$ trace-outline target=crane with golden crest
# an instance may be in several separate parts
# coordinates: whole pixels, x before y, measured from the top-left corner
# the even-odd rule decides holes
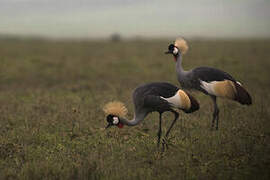
[[[174,44],[169,44],[166,54],[172,54],[176,63],[176,71],[178,80],[180,84],[183,89],[197,90],[202,92],[205,94],[210,96],[212,100],[214,105],[214,109],[212,123],[212,129],[214,126],[215,121],[216,123],[216,129],[218,129],[219,113],[219,109],[217,103],[217,97],[221,97],[230,99],[238,102],[244,105],[252,105],[252,100],[249,94],[242,84],[234,79],[231,75],[221,70],[209,67],[199,67],[192,69],[188,71],[185,71],[182,66],[182,56],[187,52],[189,48],[185,39],[181,38],[177,38]]]
[[[125,125],[130,126],[134,126],[140,123],[150,113],[155,111],[159,113],[159,122],[158,139],[157,144],[160,145],[160,139],[162,132],[161,123],[162,125],[162,114],[167,111],[172,112],[175,116],[173,121],[166,133],[165,137],[169,137],[168,136],[172,128],[179,116],[179,114],[175,109],[179,109],[187,113],[191,113],[199,109],[199,105],[195,98],[188,93],[169,83],[163,82],[154,82],[141,85],[136,88],[133,93],[134,115],[133,120],[127,120],[126,117],[127,113],[127,109],[123,103],[116,101],[110,102],[104,106],[103,110],[107,116],[107,120],[108,124],[106,129],[112,126],[116,126],[121,128]]]

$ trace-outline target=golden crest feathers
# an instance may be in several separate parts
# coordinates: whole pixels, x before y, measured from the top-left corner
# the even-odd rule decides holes
[[[103,108],[103,112],[104,111],[106,115],[113,114],[111,115],[115,115],[119,117],[124,117],[126,116],[128,111],[124,104],[122,102],[116,101],[112,101],[114,102],[110,102],[106,104]]]
[[[189,48],[187,44],[186,40],[181,37],[180,37],[176,39],[174,45],[179,49],[182,54],[185,54],[188,50]]]

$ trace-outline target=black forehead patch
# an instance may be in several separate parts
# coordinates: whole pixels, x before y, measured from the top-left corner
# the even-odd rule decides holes
[[[171,43],[168,47],[168,50],[173,51],[175,46],[172,44]]]
[[[113,122],[113,118],[114,116],[110,114],[110,115],[107,116],[107,121],[108,123],[112,123]]]

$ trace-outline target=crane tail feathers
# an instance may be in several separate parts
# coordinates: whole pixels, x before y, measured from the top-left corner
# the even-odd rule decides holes
[[[190,103],[190,108],[184,111],[187,113],[191,113],[195,111],[199,110],[200,106],[197,100],[191,95],[189,93],[185,92],[189,98],[191,105]]]
[[[215,81],[209,82],[201,81],[201,86],[208,94],[213,95],[219,97],[227,98],[239,102],[239,103],[244,105],[248,105],[252,104],[252,100],[250,95],[249,94],[239,82],[234,82],[229,80],[226,80],[222,81]]]
[[[234,83],[234,84],[236,91],[235,98],[233,99],[237,101],[241,104],[246,105],[251,105],[252,103],[252,99],[248,92],[247,93],[247,89],[246,91],[243,86],[238,83]]]
[[[115,115],[119,117],[125,117],[127,115],[128,111],[124,104],[121,102],[117,101],[113,101],[108,103],[103,107],[104,114],[105,113],[107,115],[112,114],[110,115]]]

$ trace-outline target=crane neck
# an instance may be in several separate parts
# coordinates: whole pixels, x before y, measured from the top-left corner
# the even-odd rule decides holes
[[[140,122],[146,117],[147,113],[134,113],[134,116],[132,120],[129,120],[125,118],[120,118],[120,122],[124,124],[125,125],[130,126],[134,126],[138,124]]]
[[[175,58],[176,58],[176,70],[178,74],[183,75],[181,74],[186,74],[187,71],[184,70],[182,66],[182,56],[179,52],[178,56],[177,54]]]

